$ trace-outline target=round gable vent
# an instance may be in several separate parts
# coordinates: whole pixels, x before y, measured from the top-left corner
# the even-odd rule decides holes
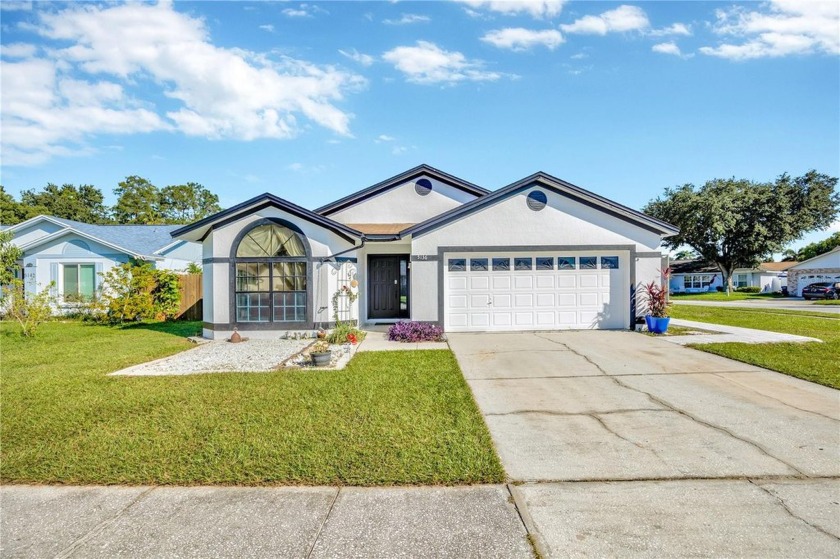
[[[429,194],[432,190],[432,184],[430,180],[423,178],[415,181],[415,191],[418,195],[425,196]]]
[[[547,197],[545,193],[539,190],[534,190],[528,194],[526,201],[527,205],[531,210],[536,211],[540,211],[546,206],[547,202]]]

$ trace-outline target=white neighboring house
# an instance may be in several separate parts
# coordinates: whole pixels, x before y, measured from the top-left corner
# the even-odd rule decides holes
[[[700,259],[693,260],[678,260],[670,262],[671,274],[669,281],[669,289],[671,293],[696,293],[716,291],[718,287],[725,289],[722,278],[722,274],[716,265],[708,263]],[[733,284],[734,288],[745,287],[759,287],[762,293],[781,292],[782,287],[788,286],[788,269],[794,266],[797,262],[765,262],[754,268],[737,268],[733,273]]]
[[[800,297],[803,288],[812,283],[823,282],[840,282],[840,247],[836,247],[830,251],[796,264],[788,270],[788,282],[790,293]]]
[[[202,253],[201,244],[180,240],[173,240],[170,233],[181,226],[174,225],[93,225],[45,215],[40,215],[3,230],[13,232],[12,242],[24,252],[15,273],[16,277],[23,278],[26,292],[40,291],[54,281],[54,292],[60,308],[70,307],[80,299],[92,297],[102,281],[100,275],[115,266],[133,259],[148,261],[158,269],[184,270],[191,262],[200,263]]]
[[[483,331],[630,328],[635,324],[637,286],[652,281],[661,281],[662,255],[659,249],[662,239],[678,232],[673,226],[544,173],[537,173],[493,192],[423,164],[311,212],[268,192],[173,232],[174,239],[203,243],[203,298],[204,336],[212,338],[227,338],[235,328],[254,337],[275,337],[283,332],[329,326],[334,322],[333,297],[338,305],[339,319],[368,324],[394,322],[407,319],[439,324],[447,331]]]

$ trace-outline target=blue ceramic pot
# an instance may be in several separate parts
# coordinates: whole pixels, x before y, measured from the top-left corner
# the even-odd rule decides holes
[[[670,321],[670,317],[661,318],[659,317],[654,317],[650,315],[646,315],[645,318],[647,328],[651,333],[661,334],[666,332]]]

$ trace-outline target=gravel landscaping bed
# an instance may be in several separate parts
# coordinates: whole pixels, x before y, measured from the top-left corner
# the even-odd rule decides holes
[[[261,340],[253,339],[238,343],[232,343],[220,340],[205,343],[193,349],[165,358],[134,366],[112,373],[112,375],[156,376],[165,375],[180,375],[217,372],[263,372],[274,371],[285,361],[301,351],[316,340],[311,339],[295,340]]]

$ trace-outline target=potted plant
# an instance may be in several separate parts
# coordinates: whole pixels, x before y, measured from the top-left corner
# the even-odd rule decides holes
[[[330,364],[332,353],[328,341],[320,340],[313,344],[310,350],[310,356],[311,354],[314,366],[326,366]]]
[[[670,319],[669,312],[668,291],[656,282],[654,281],[642,286],[642,298],[646,309],[645,320],[648,331],[658,334],[666,333]]]

